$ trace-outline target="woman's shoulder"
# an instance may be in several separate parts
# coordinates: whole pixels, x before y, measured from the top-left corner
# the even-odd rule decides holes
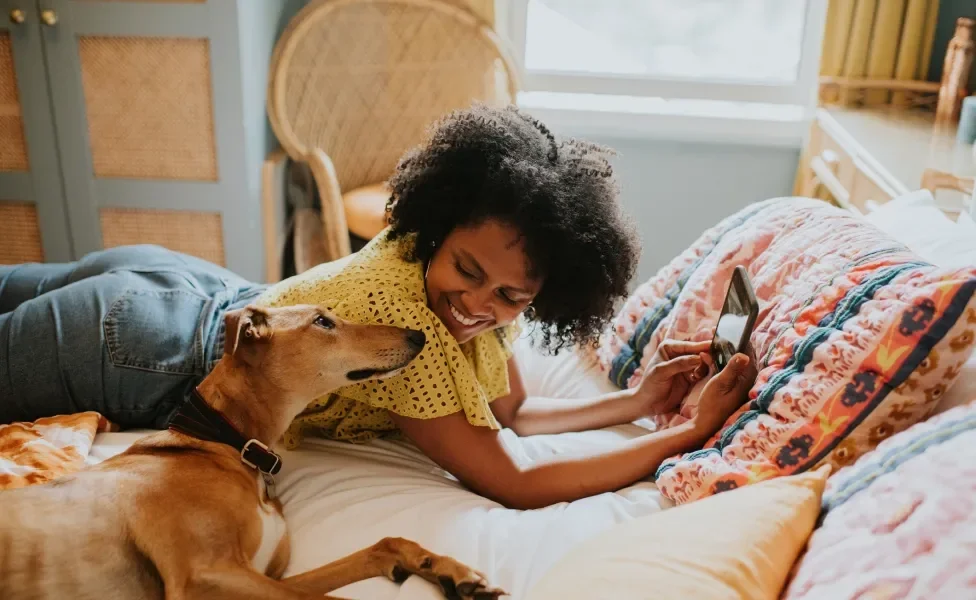
[[[421,266],[417,263],[408,262],[404,257],[407,240],[402,239],[390,240],[384,231],[359,252],[328,263],[320,264],[305,272],[273,285],[263,295],[262,302],[272,305],[310,304],[330,304],[349,297],[382,290],[389,297],[408,302],[426,302]]]

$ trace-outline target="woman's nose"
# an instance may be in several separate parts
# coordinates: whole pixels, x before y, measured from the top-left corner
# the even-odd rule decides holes
[[[473,317],[483,319],[491,317],[492,313],[490,301],[487,301],[482,295],[475,292],[462,293],[461,297],[463,306],[467,313]]]

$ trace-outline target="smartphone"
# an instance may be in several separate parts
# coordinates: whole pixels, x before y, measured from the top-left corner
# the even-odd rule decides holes
[[[735,354],[746,350],[758,314],[759,306],[746,269],[740,265],[733,272],[728,290],[711,345],[710,351],[717,369],[721,371]]]

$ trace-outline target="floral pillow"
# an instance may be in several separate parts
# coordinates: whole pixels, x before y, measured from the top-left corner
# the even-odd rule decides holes
[[[971,354],[976,330],[976,269],[942,270],[924,262],[902,245],[855,215],[812,199],[780,198],[752,205],[719,223],[633,294],[602,341],[598,354],[612,381],[621,387],[635,386],[662,339],[708,340],[719,315],[733,269],[739,264],[748,268],[761,308],[751,339],[761,369],[748,401],[701,450],[664,461],[656,474],[659,489],[672,501],[682,503],[745,484],[802,471],[823,463],[844,467],[886,438],[928,416]],[[694,416],[697,400],[688,400],[676,413],[655,418],[659,428],[674,425]]]
[[[976,405],[956,407],[891,438],[853,465],[838,472],[830,479],[822,501],[821,526],[811,536],[806,553],[794,568],[794,576],[785,594],[785,600],[841,600],[867,598],[976,598],[976,563],[973,559],[976,541]]]

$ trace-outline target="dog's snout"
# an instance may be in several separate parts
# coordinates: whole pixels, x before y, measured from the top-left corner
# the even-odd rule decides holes
[[[406,337],[408,344],[414,349],[418,351],[422,349],[426,342],[426,335],[421,331],[411,330],[407,330]]]

